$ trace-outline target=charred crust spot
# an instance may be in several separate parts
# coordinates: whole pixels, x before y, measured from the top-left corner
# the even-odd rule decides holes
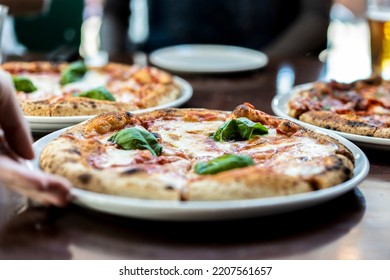
[[[78,109],[78,106],[75,102],[73,105],[73,109]]]
[[[330,125],[325,125],[324,128],[329,129],[331,129]]]
[[[292,123],[289,121],[286,121],[282,122],[282,125],[286,128],[291,128],[292,127]]]
[[[137,173],[142,172],[142,169],[136,168],[130,168],[132,169],[128,169],[122,172],[122,174],[127,175],[132,175]]]
[[[343,168],[343,172],[348,178],[351,174],[352,173],[350,169],[346,167]]]
[[[171,113],[176,112],[176,109],[170,108],[166,108],[168,109],[163,109],[162,111],[168,114]]]
[[[318,181],[314,179],[312,180],[310,180],[309,183],[313,191],[316,191],[320,189],[320,185]]]
[[[90,101],[88,102],[91,106],[91,107],[95,109],[97,106],[95,102],[94,101]]]
[[[174,190],[174,187],[170,185],[166,185],[165,188],[165,190],[169,190],[170,191]]]
[[[368,124],[360,121],[356,121],[348,120],[347,123],[348,126],[353,127],[370,127],[372,126]]]
[[[239,117],[248,117],[250,115],[249,110],[250,110],[249,107],[243,104],[242,104],[238,106],[233,110],[233,111],[232,115],[238,118]]]
[[[327,165],[326,170],[329,171],[333,171],[342,169],[343,165],[343,163],[341,159],[337,157],[335,159],[333,156],[332,160],[333,159],[331,163]]]
[[[382,77],[379,75],[375,75],[367,79],[362,80],[361,82],[368,85],[379,85],[382,81]],[[354,85],[356,84],[355,82]]]
[[[353,154],[348,151],[348,150],[341,149],[337,151],[336,150],[336,154],[344,156],[352,162],[350,163],[354,163],[355,160]]]
[[[309,160],[309,157],[307,156],[303,156],[299,158],[302,162],[305,162]]]
[[[80,151],[76,148],[72,148],[65,151],[69,153],[71,154],[74,154],[81,155]]]
[[[180,201],[188,201],[189,199],[188,189],[186,188],[182,188],[180,194]]]
[[[89,183],[92,177],[91,174],[85,173],[81,174],[78,177],[79,181],[84,184],[85,184]]]

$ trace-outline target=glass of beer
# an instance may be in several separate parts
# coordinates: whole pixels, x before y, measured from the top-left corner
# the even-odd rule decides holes
[[[390,0],[367,0],[367,9],[366,14],[368,21],[370,33],[371,60],[372,74],[375,75],[380,75],[386,79],[390,79]]]

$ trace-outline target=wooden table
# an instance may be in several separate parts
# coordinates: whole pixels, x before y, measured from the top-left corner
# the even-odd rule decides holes
[[[280,215],[230,221],[204,222],[172,222],[150,221],[113,216],[96,212],[73,205],[64,209],[27,207],[25,199],[12,193],[8,189],[0,187],[0,259],[390,259],[390,166],[389,161],[390,151],[364,149],[371,165],[370,173],[364,182],[351,191],[329,202],[307,209]],[[278,82],[283,70],[293,71],[295,85],[313,81],[323,77],[326,69],[315,57],[298,58],[271,60],[267,67],[259,71],[236,74],[209,76],[199,76],[181,75],[193,85],[194,93],[193,98],[184,107],[201,107],[230,110],[242,102],[249,102],[268,113],[272,113],[270,102],[277,91]],[[42,135],[35,135],[36,139]]]

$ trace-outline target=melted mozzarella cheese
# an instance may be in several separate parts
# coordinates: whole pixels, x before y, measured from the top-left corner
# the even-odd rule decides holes
[[[125,91],[127,92],[123,92],[117,93],[115,97],[117,102],[129,103],[133,103],[139,100],[138,99],[131,91]]]
[[[290,148],[277,154],[271,163],[271,167],[277,172],[288,175],[293,176],[305,176],[309,175],[318,174],[324,171],[326,167],[316,161],[316,158],[326,157],[334,153],[337,148],[337,145],[326,145],[318,144],[314,139],[302,137],[295,140],[297,141],[291,143],[292,145]]]
[[[275,151],[274,158],[278,158],[282,161],[292,158],[297,158],[305,156],[317,157],[318,156],[326,156],[334,152],[337,147],[334,145],[324,145],[317,143],[315,139],[305,137],[279,138],[275,129],[270,129],[267,135],[255,136],[252,145],[246,141],[225,141],[221,142],[212,140],[209,136],[214,133],[223,122],[222,121],[186,122],[159,120],[154,123],[154,125],[151,130],[155,129],[160,135],[163,141],[169,143],[173,148],[181,151],[195,159],[211,157],[215,157],[222,154],[235,153],[244,154],[246,153],[251,154]],[[260,142],[256,142],[257,137]],[[261,139],[265,139],[262,143]]]
[[[165,184],[178,189],[185,187],[187,183],[186,175],[188,170],[190,169],[190,161],[179,157],[175,157],[175,153],[170,154],[165,151],[163,156],[169,156],[172,161],[166,162],[160,162],[157,157],[154,156],[146,150],[127,150],[119,149],[114,145],[108,145],[103,156],[99,156],[99,162],[94,164],[99,168],[112,170],[114,172],[124,172],[133,169],[131,168],[142,170],[145,172],[158,176],[160,182],[164,182]],[[99,140],[107,143],[109,137],[107,136]],[[142,127],[136,126],[140,129],[146,130]]]
[[[109,76],[105,74],[101,73],[97,71],[89,70],[84,76],[81,80],[71,83],[67,84],[63,86],[63,90],[66,92],[82,92],[90,90],[101,86],[105,86],[106,85],[109,78]]]
[[[127,150],[119,149],[114,146],[107,146],[106,149],[106,155],[104,158],[104,160],[100,161],[99,166],[101,168],[119,167],[122,166],[126,167],[130,165],[134,162],[134,158],[139,154],[139,150]]]
[[[161,136],[163,143],[168,143],[170,148],[175,149],[187,155],[188,157],[197,159],[204,158],[216,157],[225,153],[232,144],[216,142],[210,138],[210,135],[216,131],[223,122],[221,121],[193,122],[171,121],[157,120],[151,130],[152,131],[156,131]]]
[[[136,80],[132,79],[127,79],[129,80],[124,80],[118,81],[114,80],[109,82],[109,86],[108,87],[110,92],[115,94],[116,101],[126,103],[133,103],[139,101],[139,96],[135,94],[135,92],[139,92],[141,90],[141,86]]]
[[[29,74],[28,73],[20,75],[27,78],[31,80],[31,81],[37,89],[33,92],[24,95],[25,99],[32,100],[36,100],[45,99],[50,96],[61,96],[61,91],[59,83],[59,76],[55,74]]]
[[[310,166],[306,165],[303,163],[297,164],[299,165],[293,166],[290,165],[288,166],[281,165],[274,169],[275,170],[280,173],[285,174],[291,176],[307,176],[321,173],[325,170],[324,167],[320,166]]]
[[[24,97],[19,97],[23,99],[34,100],[45,99],[52,96],[56,96],[61,97],[65,91],[65,93],[72,93],[76,92],[78,93],[82,92],[99,87],[100,86],[105,86],[108,80],[108,75],[103,74],[96,71],[88,71],[80,81],[75,82],[67,84],[61,87],[60,82],[60,76],[57,74],[23,74],[21,75],[31,80],[34,85],[36,86],[37,90],[31,93],[25,94]]]
[[[382,106],[377,105],[379,106],[373,106],[373,113],[381,115],[388,115],[390,114],[390,110],[387,108],[385,108]]]
[[[161,164],[156,162],[150,161],[145,162],[145,166],[151,164],[149,171],[152,173],[165,174],[163,181],[170,182],[178,181],[172,185],[184,187],[186,174],[190,167],[191,162],[207,160],[226,154],[243,154],[252,155],[259,165],[265,168],[270,168],[277,173],[292,176],[306,176],[320,173],[325,170],[319,159],[333,154],[338,149],[335,144],[326,145],[318,143],[315,139],[307,137],[286,137],[278,135],[275,129],[270,129],[268,134],[255,137],[249,141],[218,142],[211,139],[210,135],[216,131],[223,121],[214,121],[192,122],[173,120],[156,120],[148,130],[159,134],[164,156],[168,158],[176,157],[175,161]],[[103,168],[113,168],[135,166],[134,158],[142,152],[138,150],[127,151],[118,149],[113,146],[107,146],[107,157]],[[270,155],[259,160],[263,154]],[[180,157],[186,157],[189,159],[176,159]]]
[[[222,142],[211,140],[210,135],[216,131],[223,121],[212,121],[199,123],[194,122],[163,121],[159,120],[154,123],[154,128],[157,130],[164,142],[168,142],[173,148],[179,150],[190,157],[196,160],[206,160],[217,157],[224,154],[243,154],[252,155],[255,157],[264,154],[271,154],[270,158],[261,164],[271,167],[277,173],[293,176],[305,176],[320,173],[324,171],[324,167],[316,162],[316,158],[329,156],[336,151],[337,146],[320,144],[314,139],[306,137],[300,137],[282,138],[278,136],[275,129],[270,129],[268,134],[254,137],[250,142],[245,141]]]

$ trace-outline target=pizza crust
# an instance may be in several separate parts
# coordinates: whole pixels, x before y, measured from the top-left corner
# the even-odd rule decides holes
[[[239,170],[233,170],[230,172],[223,172],[214,176],[205,176],[201,179],[190,181],[188,189],[188,200],[225,200],[244,199],[263,198],[268,197],[283,196],[314,191],[321,189],[325,189],[344,181],[350,178],[353,167],[350,161],[342,156],[335,156],[333,159],[326,163],[327,167],[323,173],[307,178],[288,176],[283,174],[273,173],[258,167],[251,167]]]
[[[26,116],[51,116],[51,108],[50,104],[48,100],[37,100],[35,101],[19,101],[19,103],[23,112]]]
[[[50,116],[74,116],[95,115],[100,114],[105,112],[116,111],[130,111],[139,109],[139,107],[134,104],[129,104],[118,102],[105,101],[101,100],[96,100],[87,98],[69,97],[59,102],[55,102],[50,105]]]
[[[65,177],[79,188],[95,192],[121,196],[139,198],[169,200],[180,200],[180,190],[172,187],[171,185],[164,183],[158,175],[148,174],[142,171],[131,173],[114,173],[109,170],[101,170],[90,168],[85,160],[86,154],[97,152],[98,146],[92,146],[91,150],[80,149],[80,146],[76,145],[65,138],[59,138],[48,145],[41,155],[40,167],[45,171]]]
[[[376,128],[357,116],[357,115],[351,113],[347,115],[342,115],[336,114],[332,112],[326,111],[311,111],[301,114],[298,120],[321,127],[334,130],[348,133],[361,135],[368,136],[374,136]]]
[[[390,128],[388,127],[386,128],[380,128],[376,129],[376,130],[373,136],[376,137],[382,138],[386,138],[390,139]]]

